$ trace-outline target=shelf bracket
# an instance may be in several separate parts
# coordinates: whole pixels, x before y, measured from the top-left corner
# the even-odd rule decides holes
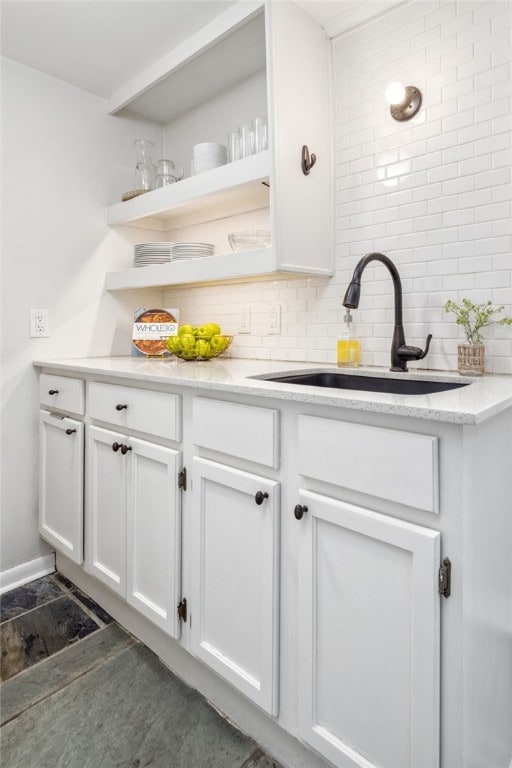
[[[317,159],[316,155],[312,153],[310,154],[309,149],[307,145],[303,145],[302,150],[302,154],[301,163],[302,171],[304,175],[309,175],[311,169],[315,164]]]

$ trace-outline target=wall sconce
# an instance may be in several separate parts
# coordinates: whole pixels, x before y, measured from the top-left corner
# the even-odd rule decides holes
[[[386,91],[386,98],[390,105],[390,112],[393,118],[398,121],[407,121],[417,114],[422,104],[422,95],[419,89],[413,86],[404,86],[400,83],[395,82],[389,85]]]

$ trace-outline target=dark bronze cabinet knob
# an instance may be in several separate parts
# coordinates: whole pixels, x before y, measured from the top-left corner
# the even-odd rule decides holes
[[[59,393],[59,391],[55,389],[50,389],[48,392],[49,395],[55,395]]]
[[[125,444],[122,444],[121,447],[121,452],[124,456],[128,451],[132,451],[132,447]]]
[[[270,495],[266,492],[258,491],[255,495],[255,501],[257,505],[261,505],[265,499],[267,499]]]
[[[116,442],[115,441],[112,445],[112,449],[115,453],[116,452],[123,446],[120,443]]]
[[[294,515],[297,520],[301,520],[304,514],[308,511],[308,507],[304,505],[297,504],[294,509]]]
[[[128,408],[128,405],[126,404],[118,404],[115,406],[117,411],[121,411]]]
[[[76,433],[77,430],[75,429],[69,428],[67,429],[66,430],[66,434],[69,435]]]

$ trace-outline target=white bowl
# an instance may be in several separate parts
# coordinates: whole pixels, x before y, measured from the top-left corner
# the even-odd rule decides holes
[[[264,230],[246,230],[232,233],[228,235],[228,241],[232,251],[240,251],[258,249],[270,247],[271,243],[271,235],[270,231]]]
[[[223,164],[227,162],[227,156],[193,156],[193,163],[206,163]]]
[[[193,172],[196,174],[204,172],[221,166],[227,163],[225,160],[221,161],[208,162],[204,161],[200,161],[194,160],[193,163]]]
[[[194,145],[193,150],[193,155],[206,153],[221,154],[227,154],[227,147],[222,144],[211,142],[205,142]]]

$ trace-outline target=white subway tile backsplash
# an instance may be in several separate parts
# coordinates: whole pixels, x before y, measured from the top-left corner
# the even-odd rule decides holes
[[[508,63],[512,57],[512,47],[509,43],[509,45],[505,45],[501,48],[495,48],[491,55],[491,61],[493,67],[498,67],[502,64]]]
[[[494,121],[496,119],[502,117],[510,119],[510,110],[509,97],[497,100],[494,100],[490,103],[478,108],[474,109],[475,122],[480,122],[488,120]],[[497,133],[494,129],[492,133]]]
[[[492,168],[492,155],[483,155],[460,162],[458,170],[460,175],[463,176],[470,174],[477,174]]]
[[[497,221],[492,221],[492,234],[495,236],[512,235],[512,217],[509,215],[508,217]],[[512,267],[512,257],[511,259],[511,269]]]
[[[491,54],[496,50],[503,47],[507,47],[510,43],[509,30],[500,24],[499,24],[498,29],[493,29],[491,34],[485,36],[474,44],[474,56],[477,58],[486,54]],[[507,0],[504,1],[508,4]]]
[[[467,241],[471,241],[483,238],[489,238],[492,234],[492,222],[485,222],[483,223],[472,224],[460,227],[458,237],[461,242]],[[466,209],[460,213],[464,213],[469,209]]]
[[[471,224],[474,222],[474,210],[469,208],[465,209],[452,211],[448,211],[442,214],[442,225],[447,227],[460,226]]]
[[[506,185],[510,178],[510,173],[509,169],[503,168],[478,174],[475,178],[475,189],[486,187],[497,188],[504,190],[504,185]]]
[[[458,195],[462,193],[473,191],[475,185],[474,178],[471,174],[470,176],[461,176],[458,178],[446,180],[442,184],[442,194],[447,196],[454,195]]]
[[[509,184],[503,184],[492,189],[492,201],[496,203],[506,201],[512,200],[512,186]]]
[[[492,195],[490,189],[483,189],[472,192],[467,192],[458,196],[459,208],[472,207],[477,207],[481,205],[488,205],[491,201]]]
[[[492,164],[493,168],[509,168],[512,164],[512,149],[508,148],[502,150],[498,152],[494,152],[492,158]]]
[[[298,278],[240,285],[166,290],[164,305],[181,307],[183,321],[200,322],[214,318],[236,335],[238,328],[238,308],[241,303],[251,307],[252,333],[236,338],[229,352],[248,358],[320,362],[335,362],[335,341],[342,326],[342,300],[357,260],[370,251],[386,252],[396,263],[402,278],[405,329],[408,341],[422,346],[426,333],[434,333],[431,351],[422,365],[436,368],[456,367],[456,343],[462,336],[456,323],[442,310],[446,300],[466,297],[505,305],[507,314],[512,314],[512,207],[510,127],[511,68],[510,23],[512,4],[507,0],[432,0],[411,0],[375,20],[348,31],[333,41],[335,166],[336,184],[336,272],[333,278]],[[388,367],[390,342],[393,329],[393,292],[389,274],[381,264],[365,270],[359,311],[355,312],[355,330],[361,340],[361,362]],[[415,84],[423,91],[424,105],[418,116],[408,123],[395,123],[383,99],[387,84],[394,80]],[[510,328],[488,328],[487,370],[512,374],[512,333]],[[281,304],[281,335],[267,335],[266,314],[269,300]]]
[[[486,254],[510,253],[511,249],[511,237],[507,236],[496,237],[475,241],[475,254],[479,255]]]
[[[475,142],[479,139],[484,139],[487,137],[491,136],[492,130],[491,122],[487,121],[474,124],[474,125],[465,127],[458,130],[458,143],[463,144],[467,142],[471,142],[471,146],[474,154],[479,154],[475,152]]]
[[[508,46],[492,53],[492,67],[475,75],[474,80],[474,86],[476,90],[490,86],[508,80],[510,76],[510,62],[512,59],[512,48]]]

